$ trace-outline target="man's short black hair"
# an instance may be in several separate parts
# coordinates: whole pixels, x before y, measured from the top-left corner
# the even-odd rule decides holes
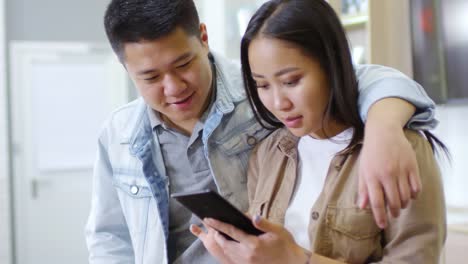
[[[125,43],[137,42],[147,40],[155,40],[169,34],[179,27],[185,31],[188,35],[199,37],[199,17],[193,0],[112,0],[108,6],[104,18],[104,24],[107,36],[112,48],[122,62],[123,60],[123,47]]]

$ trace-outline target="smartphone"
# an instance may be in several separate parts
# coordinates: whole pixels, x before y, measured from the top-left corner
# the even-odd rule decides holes
[[[212,218],[234,226],[248,234],[255,235],[262,235],[264,232],[256,228],[248,217],[217,193],[211,190],[200,191],[187,193],[175,193],[170,196],[175,199],[187,208],[193,213],[201,219],[208,218]],[[234,240],[233,239],[224,234],[228,239]]]

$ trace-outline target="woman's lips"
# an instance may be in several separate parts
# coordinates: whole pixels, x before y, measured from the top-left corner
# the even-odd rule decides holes
[[[301,116],[297,116],[295,117],[289,117],[285,119],[284,120],[284,124],[289,128],[296,128],[301,126],[302,121],[303,117]]]

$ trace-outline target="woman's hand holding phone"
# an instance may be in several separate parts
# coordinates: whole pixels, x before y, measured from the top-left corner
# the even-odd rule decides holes
[[[191,226],[191,232],[199,238],[210,253],[222,263],[226,264],[235,263],[307,263],[310,256],[309,252],[296,244],[291,234],[282,226],[269,221],[259,216],[255,216],[252,222],[255,227],[265,233],[261,235],[257,236],[247,234],[231,225],[209,218],[202,220],[207,232],[204,232],[199,226]],[[220,232],[224,233],[236,241],[229,240],[222,236]]]

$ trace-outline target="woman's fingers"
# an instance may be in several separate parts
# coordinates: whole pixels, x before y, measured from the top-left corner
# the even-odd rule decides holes
[[[205,220],[204,218],[204,224],[218,231],[227,235],[233,239],[240,242],[245,242],[249,241],[249,239],[250,235],[247,234],[241,230],[229,224],[210,218],[206,218]]]

